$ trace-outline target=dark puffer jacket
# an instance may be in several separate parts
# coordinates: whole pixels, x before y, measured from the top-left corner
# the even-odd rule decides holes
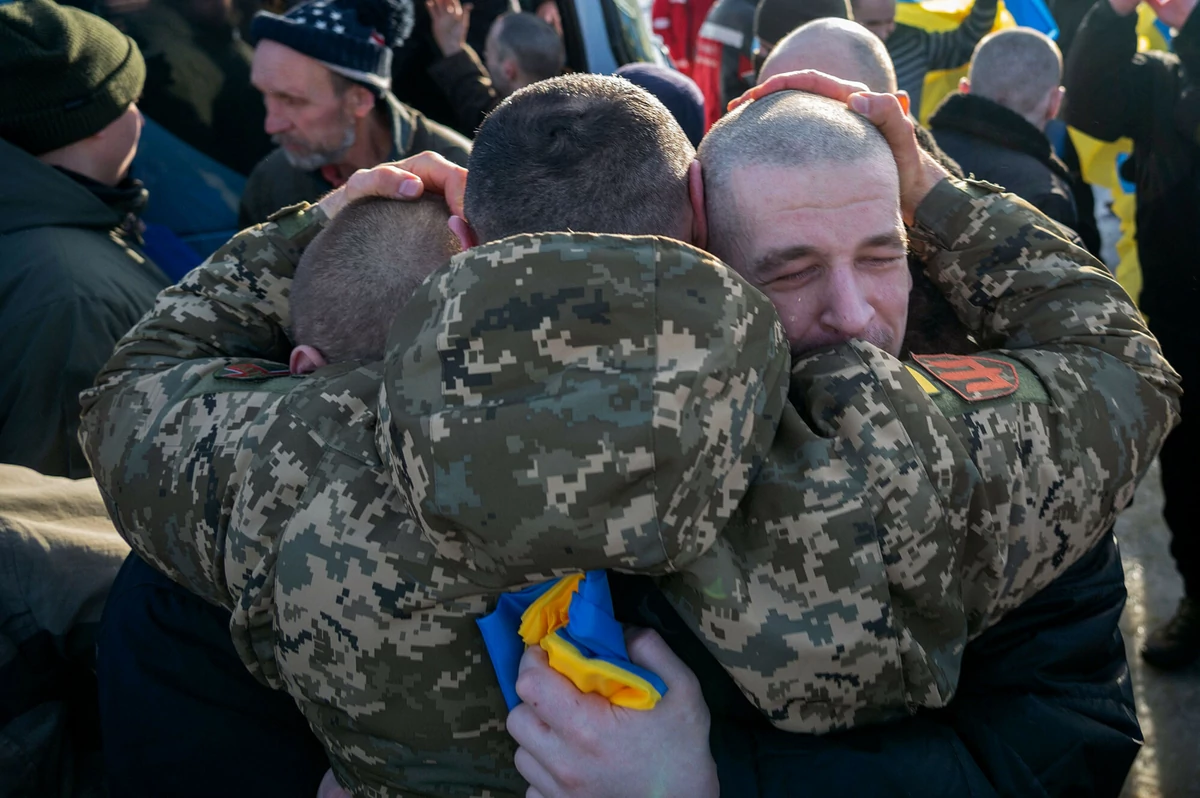
[[[152,305],[158,292],[170,281],[142,252],[138,243],[136,210],[144,201],[144,190],[108,191],[107,203],[84,184],[41,162],[7,142],[0,140],[0,341],[0,374],[0,462],[23,465],[53,476],[86,477],[90,471],[75,436],[79,425],[79,392],[89,387],[116,343]]]

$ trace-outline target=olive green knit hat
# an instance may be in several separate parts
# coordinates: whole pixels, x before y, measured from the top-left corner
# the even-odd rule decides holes
[[[0,1],[0,137],[36,156],[89,137],[113,122],[140,96],[145,78],[145,63],[135,43],[111,24],[90,13],[44,0]]]

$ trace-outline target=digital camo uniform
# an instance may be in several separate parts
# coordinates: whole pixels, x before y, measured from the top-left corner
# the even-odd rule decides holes
[[[906,367],[865,344],[846,344],[796,363],[785,405],[787,352],[767,301],[708,256],[666,239],[568,235],[518,237],[463,253],[432,278],[397,319],[386,364],[335,367],[307,379],[228,380],[217,376],[229,365],[257,357],[266,371],[287,358],[287,284],[300,251],[324,222],[319,208],[284,213],[275,224],[242,234],[161,301],[123,344],[85,401],[84,444],[124,535],[153,563],[187,586],[234,609],[233,637],[251,669],[292,693],[326,743],[340,780],[361,795],[515,794],[523,789],[503,727],[504,705],[473,622],[500,590],[580,568],[607,566],[667,574],[662,585],[751,697],[783,728],[819,731],[888,718],[949,700],[964,640],[1060,574],[1108,527],[1174,421],[1175,379],[1123,292],[1082,253],[1039,227],[1044,218],[1009,198],[945,182],[921,206],[925,260],[983,344],[1011,349],[994,361]],[[984,384],[996,398],[975,403],[952,394],[955,384],[973,397]],[[965,368],[995,369],[965,383],[954,376]]]

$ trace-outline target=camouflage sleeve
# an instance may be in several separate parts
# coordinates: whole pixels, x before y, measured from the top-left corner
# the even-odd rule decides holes
[[[327,220],[320,208],[304,206],[280,213],[274,222],[242,232],[178,284],[162,291],[153,308],[122,340],[92,387],[82,395],[81,443],[119,531],[136,550],[160,570],[206,599],[229,606],[238,588],[227,585],[221,555],[234,491],[244,474],[248,456],[271,417],[269,410],[296,382],[287,378],[214,383],[233,360],[256,359],[267,377],[287,358],[288,288],[300,252]]]
[[[920,209],[918,238],[933,277],[983,344],[1008,349],[968,358],[933,357],[907,365],[860,341],[811,355],[794,365],[786,413],[771,453],[720,541],[685,572],[663,579],[664,590],[750,697],[776,725],[791,731],[822,732],[892,719],[925,707],[941,707],[953,696],[965,642],[1060,575],[1107,532],[1177,419],[1178,382],[1124,291],[1083,252],[1057,236],[1041,215],[1023,203],[981,187],[944,182]]]

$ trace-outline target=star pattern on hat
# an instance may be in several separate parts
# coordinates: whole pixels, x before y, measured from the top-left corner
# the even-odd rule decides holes
[[[341,34],[345,32],[345,27],[339,24],[335,24],[332,29],[335,33]]]

